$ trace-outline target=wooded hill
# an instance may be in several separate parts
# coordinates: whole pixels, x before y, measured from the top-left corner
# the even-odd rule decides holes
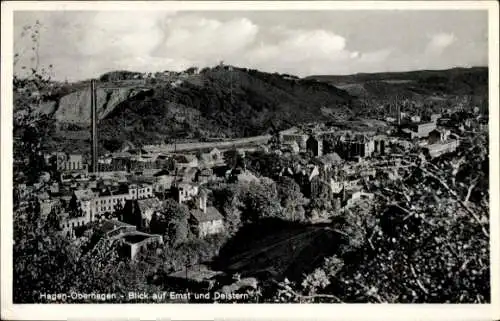
[[[424,70],[404,72],[368,73],[362,73],[342,76],[328,75],[321,75],[311,76],[307,78],[322,81],[346,90],[353,95],[362,98],[378,98],[396,95],[415,98],[419,96],[436,96],[459,95],[487,95],[488,91],[488,67],[474,67],[472,68],[454,68],[446,70]]]
[[[112,141],[117,143],[127,141],[140,144],[162,143],[177,138],[204,139],[218,137],[240,137],[258,135],[278,129],[284,129],[299,123],[323,120],[340,120],[350,116],[353,99],[348,93],[333,86],[313,80],[303,79],[287,75],[273,74],[247,69],[220,66],[213,68],[205,68],[198,73],[180,74],[162,78],[130,80],[137,73],[121,72],[109,73],[100,78],[114,82],[97,81],[97,107],[100,120],[99,131],[102,142]],[[88,129],[90,124],[90,91],[84,87],[63,95],[49,97],[49,101],[45,103],[42,112],[48,114],[56,120],[58,145],[63,144],[67,138],[73,138],[70,145],[75,146],[89,139]]]

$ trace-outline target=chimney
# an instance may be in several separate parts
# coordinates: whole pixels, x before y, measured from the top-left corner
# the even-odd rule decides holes
[[[202,191],[199,196],[199,206],[200,210],[204,213],[206,213],[206,209],[207,197],[206,193]]]
[[[96,108],[97,110],[96,95],[96,82],[93,78],[91,81],[91,90],[90,88],[91,96],[91,172],[96,174],[97,170],[97,145],[98,141],[97,134],[97,113]]]

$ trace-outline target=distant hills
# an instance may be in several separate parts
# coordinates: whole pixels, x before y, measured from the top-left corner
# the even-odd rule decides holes
[[[344,76],[322,75],[300,78],[291,75],[263,72],[256,70],[226,66],[201,69],[191,68],[182,73],[165,71],[152,74],[124,71],[115,71],[102,75],[97,83],[97,101],[101,147],[107,150],[119,149],[123,143],[144,144],[164,143],[182,139],[201,140],[259,135],[290,127],[304,122],[333,120],[342,121],[354,115],[357,107],[365,100],[383,102],[401,96],[417,100],[428,99],[447,99],[447,97],[469,95],[487,98],[488,86],[488,69],[481,67],[467,69],[460,68],[438,71],[420,71],[389,73],[359,74]],[[88,80],[76,83],[58,84],[58,90],[45,98],[44,102],[38,111],[54,119],[56,128],[53,136],[47,138],[47,145],[70,150],[88,150],[90,115],[90,93]]]
[[[397,95],[410,98],[441,97],[452,95],[470,95],[474,96],[487,95],[488,91],[488,67],[474,67],[472,68],[456,68],[445,70],[426,70],[403,72],[367,73],[362,73],[344,76],[324,75],[319,75],[307,77],[307,79],[312,79],[324,82],[345,90],[355,97],[362,98],[386,98]]]

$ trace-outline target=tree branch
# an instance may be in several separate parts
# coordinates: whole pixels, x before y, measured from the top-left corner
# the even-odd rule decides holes
[[[489,234],[488,232],[484,227],[484,225],[474,211],[471,210],[465,202],[460,199],[458,195],[453,189],[449,187],[447,183],[433,173],[428,170],[416,165],[417,164],[411,163],[409,163],[416,167],[420,168],[421,171],[425,174],[434,179],[442,185],[445,189],[449,191],[451,195],[455,197],[457,201],[474,219],[481,227],[481,229],[484,235],[489,238]]]
[[[464,202],[467,203],[471,195],[472,191],[477,184],[479,180],[479,177],[476,177],[472,182],[470,186],[468,187],[467,194],[465,198]]]

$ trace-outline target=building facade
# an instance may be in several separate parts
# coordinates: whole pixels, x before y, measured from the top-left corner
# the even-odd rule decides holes
[[[323,155],[323,141],[321,138],[312,136],[307,139],[306,144],[306,148],[308,152],[312,153],[313,156],[318,157],[319,157]]]

